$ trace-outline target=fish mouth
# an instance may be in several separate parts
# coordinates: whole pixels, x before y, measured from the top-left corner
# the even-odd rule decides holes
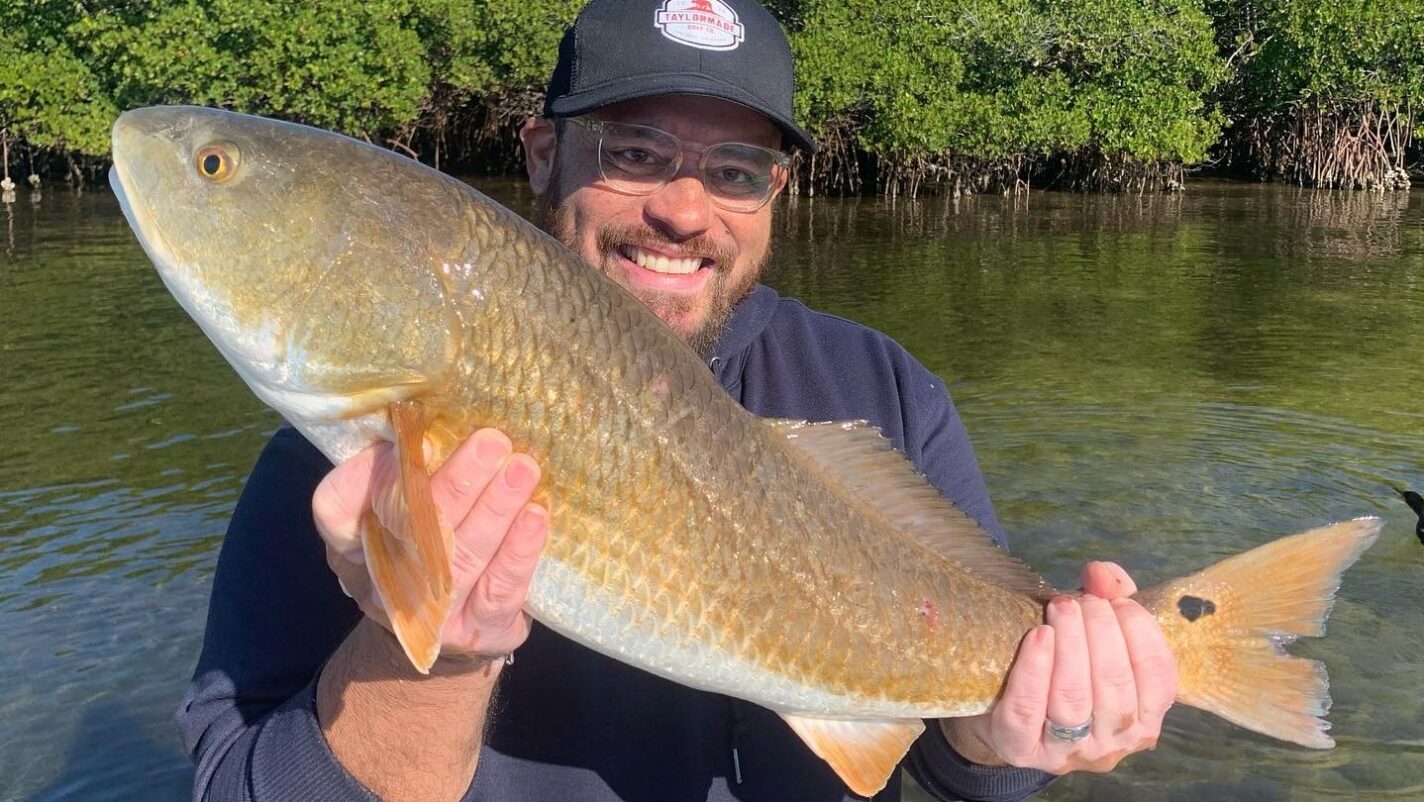
[[[109,171],[108,179],[123,214],[132,229],[137,233],[140,244],[162,271],[166,272],[168,260],[159,258],[156,246],[160,236],[148,223],[151,213],[145,216],[138,215],[126,188],[129,182],[125,176],[121,161],[117,156]]]
[[[142,187],[131,175],[122,155],[116,125],[116,133],[113,143],[113,163],[108,173],[109,183],[124,216],[143,248],[154,264],[165,284],[169,283],[169,278],[177,273],[172,249],[154,222],[156,215],[152,205],[144,202],[144,197],[152,197],[152,192],[144,193]],[[138,189],[137,198],[128,191],[132,187]],[[169,284],[170,290],[175,288]]]
[[[718,264],[716,260],[705,256],[653,249],[645,246],[624,243],[615,247],[614,252],[618,262],[627,274],[631,284],[637,287],[663,292],[678,294],[693,294],[701,290],[710,278]]]
[[[115,158],[109,172],[109,182],[125,218],[136,235],[139,243],[154,265],[159,276],[171,293],[188,314],[206,330],[207,328],[202,311],[194,307],[194,294],[182,277],[185,273],[170,246],[155,223],[156,214],[152,206],[144,201],[145,193],[140,190],[136,199],[128,190],[136,185],[129,175],[115,143]]]

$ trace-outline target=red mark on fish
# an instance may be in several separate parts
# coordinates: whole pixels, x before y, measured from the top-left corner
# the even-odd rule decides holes
[[[939,613],[937,608],[933,602],[928,599],[924,599],[916,610],[920,616],[926,619],[930,629],[934,630],[938,628],[939,622]]]

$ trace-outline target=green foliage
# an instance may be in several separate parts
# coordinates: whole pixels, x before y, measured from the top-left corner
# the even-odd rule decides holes
[[[82,3],[33,0],[0,7],[0,36],[17,43],[0,62],[0,129],[35,146],[97,156],[107,154],[107,131],[119,110],[153,104],[183,103],[215,106],[290,119],[373,139],[409,127],[433,115],[511,92],[537,92],[548,78],[562,31],[581,5],[580,0],[542,0],[481,3],[464,0],[314,0],[298,3],[270,0],[98,0]]]
[[[0,50],[0,138],[24,140],[34,147],[93,153],[107,152],[109,127],[118,113],[89,66],[74,51],[64,33],[68,5],[55,2],[19,2],[0,4],[0,38],[7,46]]]
[[[1209,10],[1215,15],[1219,47],[1233,65],[1232,79],[1221,88],[1221,101],[1233,118],[1235,131],[1225,151],[1234,166],[1264,177],[1283,177],[1302,183],[1328,186],[1389,188],[1409,185],[1403,162],[1412,137],[1424,133],[1413,110],[1424,98],[1424,0],[1209,0]]]
[[[796,12],[802,22],[793,40],[801,76],[799,100],[808,118],[830,136],[850,130],[859,149],[878,154],[938,154],[988,161],[1090,152],[1147,163],[1199,161],[1219,133],[1221,119],[1205,98],[1223,75],[1210,20],[1194,0],[943,0],[935,2],[808,0]]]
[[[819,169],[839,160],[842,176],[856,176],[865,167],[940,179],[978,172],[978,188],[1021,180],[1051,168],[1086,186],[1099,166],[1149,171],[1203,162],[1230,117],[1234,131],[1263,130],[1256,122],[1301,108],[1344,110],[1335,127],[1348,133],[1360,109],[1387,116],[1414,106],[1424,91],[1424,0],[768,0],[790,33],[799,73],[797,102],[802,119],[831,147]],[[158,103],[196,103],[282,117],[366,137],[472,153],[465,143],[536,108],[562,33],[584,0],[7,0],[0,9],[0,137],[59,153],[100,158],[108,152],[107,130],[120,109]]]
[[[1243,63],[1235,83],[1237,104],[1245,103],[1255,113],[1271,113],[1302,102],[1371,103],[1386,107],[1403,106],[1424,97],[1424,0],[1339,0],[1304,2],[1280,0],[1212,0],[1222,13],[1219,25],[1223,33],[1241,52]]]
[[[119,108],[165,103],[194,103],[298,119],[313,124],[355,134],[391,128],[418,115],[431,76],[422,42],[409,25],[409,4],[398,0],[352,3],[323,0],[298,4],[247,0],[210,0],[173,3],[160,0],[97,3],[69,29],[90,64],[104,77]]]

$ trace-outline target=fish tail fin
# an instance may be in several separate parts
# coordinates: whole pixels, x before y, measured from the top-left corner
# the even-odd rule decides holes
[[[453,588],[450,558],[453,548],[453,532],[435,506],[424,459],[424,412],[416,402],[393,403],[389,412],[397,436],[395,464],[373,477],[372,507],[361,519],[361,536],[368,568],[393,632],[413,666],[423,675],[428,672],[440,653],[440,634],[453,602]]]
[[[1329,748],[1335,743],[1327,734],[1329,723],[1323,719],[1331,704],[1325,667],[1321,662],[1290,656],[1283,647],[1301,636],[1321,636],[1342,574],[1376,539],[1383,523],[1378,518],[1361,518],[1286,537],[1232,557],[1192,575],[1143,591],[1136,598],[1157,617],[1180,666],[1178,701],[1210,712],[1248,729],[1306,747]]]

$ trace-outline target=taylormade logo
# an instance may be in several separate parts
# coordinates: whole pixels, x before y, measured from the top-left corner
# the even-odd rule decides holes
[[[666,0],[655,14],[655,25],[666,38],[681,44],[701,49],[722,51],[735,49],[744,39],[744,28],[733,9],[721,0]]]

